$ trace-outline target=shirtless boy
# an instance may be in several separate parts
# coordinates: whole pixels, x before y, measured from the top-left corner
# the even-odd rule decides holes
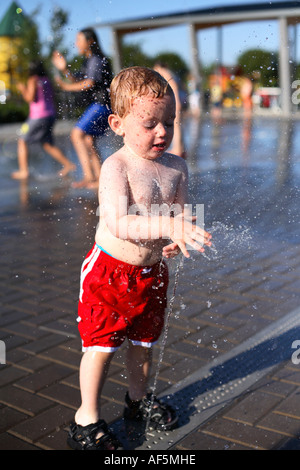
[[[172,140],[175,115],[175,99],[171,87],[156,71],[142,67],[131,67],[120,72],[114,79],[111,86],[111,100],[113,113],[109,117],[109,125],[115,133],[123,138],[123,146],[105,161],[101,170],[99,196],[101,204],[100,221],[96,233],[95,243],[82,265],[78,323],[84,352],[80,368],[81,405],[70,428],[68,442],[71,447],[77,449],[115,450],[120,445],[100,416],[98,401],[113,354],[127,338],[129,343],[127,358],[129,389],[125,398],[124,417],[138,421],[150,419],[151,426],[164,430],[174,429],[177,422],[177,416],[172,408],[151,395],[147,390],[151,361],[151,347],[158,339],[163,329],[165,308],[167,303],[168,269],[162,258],[174,256],[180,252],[189,257],[187,245],[200,252],[204,251],[203,245],[210,245],[210,235],[193,223],[193,219],[184,213],[184,206],[187,202],[187,170],[185,161],[181,158],[166,152]],[[157,212],[156,207],[169,207],[170,211]]]

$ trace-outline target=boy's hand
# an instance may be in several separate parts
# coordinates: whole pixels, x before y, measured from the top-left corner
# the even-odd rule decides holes
[[[166,245],[163,249],[162,253],[163,257],[168,258],[173,258],[178,255],[181,251],[177,244],[178,243],[171,243],[173,244]]]
[[[190,258],[186,245],[190,245],[192,248],[201,253],[205,251],[202,245],[211,246],[211,236],[210,234],[193,223],[197,218],[194,216],[188,217],[184,217],[182,213],[171,219],[171,230],[170,237],[174,243],[176,243],[186,258]]]

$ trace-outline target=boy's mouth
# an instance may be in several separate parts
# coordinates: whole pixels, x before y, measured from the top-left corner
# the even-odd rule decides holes
[[[157,150],[165,150],[166,146],[166,144],[164,143],[156,143],[158,144],[154,144],[153,147],[154,148]]]

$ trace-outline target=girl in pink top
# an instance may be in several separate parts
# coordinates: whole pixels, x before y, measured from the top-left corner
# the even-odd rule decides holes
[[[48,78],[49,77],[36,75],[34,76],[36,88],[35,99],[30,103],[29,119],[38,119],[47,117],[51,116],[55,117],[56,111],[54,106],[54,102],[53,91],[51,83]]]
[[[29,70],[29,77],[26,84],[18,84],[18,88],[22,95],[25,101],[29,103],[29,114],[28,118],[21,128],[21,136],[18,142],[18,153],[19,171],[14,172],[11,176],[15,179],[27,179],[29,175],[28,162],[28,148],[29,144],[40,143],[43,147],[45,151],[61,164],[63,168],[59,173],[59,176],[64,176],[75,169],[75,165],[67,159],[60,149],[53,144],[53,137],[52,133],[56,114],[51,83],[45,73],[42,63],[38,62],[30,63]]]

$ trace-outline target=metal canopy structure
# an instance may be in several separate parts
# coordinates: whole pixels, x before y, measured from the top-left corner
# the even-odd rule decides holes
[[[250,3],[243,5],[239,5],[210,8],[195,10],[189,10],[181,12],[133,19],[119,22],[94,24],[93,28],[109,27],[111,28],[113,39],[113,62],[115,72],[118,72],[122,67],[121,41],[124,35],[179,25],[187,25],[189,29],[192,66],[192,72],[196,79],[197,83],[201,84],[199,52],[197,37],[197,31],[213,27],[217,27],[221,28],[222,26],[241,22],[274,20],[278,21],[279,27],[279,62],[281,97],[281,106],[283,115],[290,115],[292,107],[291,96],[291,78],[290,55],[291,47],[288,31],[289,26],[298,24],[300,21],[300,1],[282,1],[278,2]],[[296,39],[296,35],[294,35],[294,42]]]

